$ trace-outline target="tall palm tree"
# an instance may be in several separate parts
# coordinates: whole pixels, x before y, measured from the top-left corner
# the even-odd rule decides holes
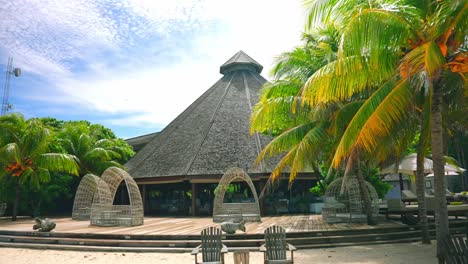
[[[423,90],[427,91],[425,99],[430,105],[431,150],[434,163],[436,207],[436,225],[439,263],[443,263],[445,253],[441,242],[448,234],[448,220],[445,193],[443,147],[442,110],[443,96],[446,91],[446,83],[451,81],[447,77],[459,79],[462,85],[454,89],[464,89],[466,97],[466,74],[468,70],[466,50],[466,29],[468,25],[468,2],[459,0],[423,1],[359,1],[309,1],[310,24],[345,21],[337,60],[335,64],[325,66],[311,77],[307,83],[303,95],[312,105],[327,103],[343,99],[365,90],[372,90],[373,94],[360,109],[349,125],[335,153],[334,162],[335,167],[356,148],[371,151],[378,143],[379,138],[388,134],[392,128],[406,118],[406,110],[411,104],[412,94]]]
[[[16,182],[15,193],[15,197],[12,215],[12,220],[16,221],[22,186],[28,185],[35,189],[39,189],[41,184],[50,181],[50,172],[61,172],[73,175],[78,175],[78,168],[74,156],[66,154],[48,153],[48,145],[50,138],[50,134],[49,130],[43,127],[41,123],[33,119],[29,120],[25,120],[23,116],[19,114],[12,114],[0,117],[0,181],[7,180],[14,177]]]

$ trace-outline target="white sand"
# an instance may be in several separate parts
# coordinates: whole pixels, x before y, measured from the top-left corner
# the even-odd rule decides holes
[[[379,264],[387,263],[404,264],[426,264],[437,263],[435,256],[436,251],[435,242],[430,245],[424,245],[417,243],[377,245],[344,247],[323,249],[300,250],[295,252],[295,263],[345,263],[352,264],[356,263]],[[101,264],[108,263],[112,264],[167,263],[173,264],[180,263],[194,263],[194,258],[188,253],[120,253],[98,252],[63,251],[53,250],[41,250],[6,248],[0,248],[0,264],[8,263],[15,264],[71,264],[92,263]],[[250,264],[263,263],[263,256],[260,252],[250,253]],[[226,264],[233,264],[233,254],[229,253],[225,256]]]

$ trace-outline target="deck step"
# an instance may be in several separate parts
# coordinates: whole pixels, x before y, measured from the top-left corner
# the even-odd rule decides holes
[[[189,252],[200,243],[200,235],[130,235],[54,232],[46,233],[26,231],[10,231],[0,230],[0,247],[15,247],[43,249],[83,250],[92,251],[129,252]],[[400,226],[402,227],[381,227],[359,230],[340,230],[287,233],[287,240],[299,249],[337,247],[357,245],[412,242],[420,240],[420,231],[419,227]],[[263,234],[236,234],[234,235],[225,235],[222,242],[229,248],[245,248],[256,251],[264,242]],[[450,232],[456,234],[467,234],[467,221],[450,222]],[[430,236],[435,237],[435,226],[430,224]]]

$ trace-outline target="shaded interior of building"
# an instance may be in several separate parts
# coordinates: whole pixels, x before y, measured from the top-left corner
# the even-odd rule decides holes
[[[141,185],[140,188],[144,201],[144,211],[146,216],[159,216],[163,215],[172,216],[211,216],[213,211],[213,203],[217,189],[218,183],[191,183],[187,181],[175,183],[155,184]],[[272,215],[296,213],[309,213],[309,203],[315,202],[315,197],[308,191],[316,184],[316,180],[306,179],[302,179],[294,182],[290,189],[288,186],[288,180],[282,180],[278,182],[270,192],[266,193],[259,201],[262,215]],[[228,186],[224,200],[225,203],[232,203],[253,202],[254,200],[252,193],[246,182],[233,182]],[[253,181],[258,195],[260,194],[267,180]],[[121,200],[120,205],[125,200]]]

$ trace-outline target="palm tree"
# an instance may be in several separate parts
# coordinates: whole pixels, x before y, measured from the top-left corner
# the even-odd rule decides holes
[[[421,91],[426,91],[424,99],[430,103],[431,150],[434,163],[436,207],[436,225],[439,263],[443,263],[445,253],[441,242],[449,233],[445,193],[443,147],[442,110],[443,96],[451,77],[457,79],[462,85],[455,88],[466,92],[465,80],[468,69],[466,51],[466,30],[468,23],[467,9],[468,5],[466,1],[443,0],[439,1],[359,1],[309,1],[310,25],[343,21],[344,28],[336,63],[325,66],[314,74],[307,82],[303,95],[312,105],[321,104],[342,100],[362,91],[371,90],[372,94],[350,123],[336,151],[333,162],[336,167],[356,148],[371,152],[381,137],[389,134],[392,128],[405,119],[407,115],[405,110],[411,105],[412,94]]]
[[[122,167],[123,166],[116,161],[121,157],[117,150],[116,142],[114,139],[100,138],[96,130],[82,122],[76,123],[67,123],[59,134],[59,141],[64,151],[76,157],[79,165],[79,175],[82,176],[91,173],[91,174],[100,175],[108,168],[112,166]]]
[[[265,157],[277,155],[286,152],[270,176],[268,187],[276,181],[286,165],[290,167],[290,184],[294,180],[298,172],[302,170],[308,165],[312,165],[314,171],[318,172],[318,161],[326,159],[330,148],[343,131],[344,126],[354,114],[362,102],[359,96],[343,102],[310,108],[308,104],[303,104],[304,98],[298,95],[307,79],[319,68],[335,59],[339,34],[337,33],[334,24],[325,29],[320,29],[304,36],[305,44],[281,55],[277,58],[275,67],[272,72],[276,80],[265,85],[261,92],[260,99],[253,112],[251,123],[251,132],[267,132],[278,136],[267,145],[257,158],[257,162],[262,161]],[[368,215],[368,224],[374,224],[372,216],[370,200],[366,188],[362,188],[362,195],[365,202]],[[364,179],[359,170],[356,174],[360,186],[365,187]]]
[[[48,153],[48,144],[50,140],[50,134],[49,130],[43,127],[41,123],[33,119],[29,120],[25,120],[23,116],[19,114],[12,114],[0,117],[0,181],[2,181],[14,178],[16,183],[15,192],[15,197],[12,215],[12,220],[16,221],[18,210],[18,205],[20,201],[21,190],[23,186],[28,185],[34,189],[39,189],[41,184],[50,181],[50,172],[61,172],[73,175],[78,175],[78,168],[74,156],[66,154]]]
[[[332,113],[329,109],[319,108],[312,109],[301,103],[302,99],[298,94],[306,80],[318,69],[324,64],[333,59],[337,41],[335,37],[334,30],[331,26],[327,29],[321,29],[304,35],[304,45],[296,48],[290,52],[283,53],[276,59],[275,66],[270,74],[276,79],[272,82],[266,83],[260,94],[260,100],[255,107],[251,119],[251,132],[268,133],[277,137],[263,149],[257,159],[259,163],[266,157],[277,155],[286,151],[288,152],[280,161],[272,173],[269,183],[273,183],[277,180],[283,169],[287,166],[291,166],[290,179],[291,184],[298,172],[302,170],[306,164],[311,164],[315,171],[318,171],[318,156],[323,155],[324,146],[329,142],[329,136],[326,130],[329,126]]]

